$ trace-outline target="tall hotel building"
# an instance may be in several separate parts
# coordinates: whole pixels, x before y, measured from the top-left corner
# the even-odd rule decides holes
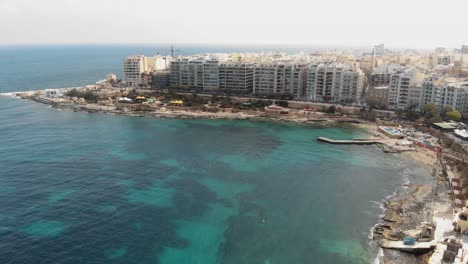
[[[306,97],[308,100],[329,102],[340,102],[351,103],[359,102],[363,93],[364,79],[364,74],[360,68],[353,66],[336,63],[329,64],[313,64],[309,66],[308,73],[308,82],[306,92]]]

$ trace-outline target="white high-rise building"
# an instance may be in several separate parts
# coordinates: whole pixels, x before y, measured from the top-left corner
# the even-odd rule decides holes
[[[127,58],[123,63],[123,69],[124,79],[126,83],[132,86],[137,86],[142,83],[142,74],[146,72],[145,57],[141,55],[137,56],[132,56]]]
[[[388,105],[389,109],[406,109],[409,107],[418,106],[420,99],[421,89],[423,80],[425,76],[424,73],[412,68],[408,68],[401,72],[395,73],[391,75],[390,83],[389,88],[389,100]]]
[[[211,59],[206,60],[201,58],[181,58],[175,60],[171,62],[170,86],[173,87],[183,88],[206,89],[215,89],[219,88],[219,61]]]
[[[308,75],[308,82],[306,90],[306,98],[310,100],[317,101],[334,102],[353,103],[360,102],[363,90],[364,80],[364,74],[360,68],[355,66],[333,63],[329,64],[313,64],[309,66]]]

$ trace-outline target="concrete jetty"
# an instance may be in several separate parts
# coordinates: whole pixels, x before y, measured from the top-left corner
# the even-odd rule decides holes
[[[333,144],[350,144],[363,145],[380,144],[384,144],[383,141],[384,140],[374,139],[362,139],[342,140],[335,140],[324,137],[318,137],[317,140],[328,143]]]

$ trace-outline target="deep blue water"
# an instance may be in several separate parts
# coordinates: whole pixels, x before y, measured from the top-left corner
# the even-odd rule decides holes
[[[265,122],[200,120],[196,121],[171,120],[79,113],[55,110],[33,102],[0,96],[0,259],[0,263],[228,263],[369,263],[376,255],[375,249],[368,241],[369,230],[378,220],[379,202],[399,188],[402,180],[421,181],[428,171],[420,165],[392,154],[384,154],[374,146],[336,146],[319,143],[314,138],[326,135],[333,138],[352,138],[362,136],[362,131],[344,127],[306,126]],[[80,52],[46,47],[32,50],[24,47],[23,68],[16,64],[21,62],[18,50],[13,51],[6,63],[13,66],[3,67],[0,82],[6,91],[78,85],[120,67],[121,55],[110,47],[84,48]],[[43,70],[55,63],[57,74]],[[101,59],[93,55],[109,52]],[[127,53],[144,53],[128,48]],[[43,56],[51,61],[34,60]],[[13,74],[5,78],[5,70]],[[120,65],[106,64],[113,61]]]

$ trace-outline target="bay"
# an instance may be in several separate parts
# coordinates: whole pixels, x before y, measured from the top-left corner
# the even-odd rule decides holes
[[[377,221],[381,210],[376,204],[396,190],[405,178],[413,182],[421,181],[427,169],[393,154],[384,154],[374,146],[334,146],[315,141],[317,136],[345,139],[362,136],[363,131],[348,127],[307,126],[270,122],[156,119],[59,111],[28,101],[1,97],[0,102],[0,166],[3,170],[0,174],[0,263],[370,263],[375,256],[376,250],[368,240],[369,230]]]

